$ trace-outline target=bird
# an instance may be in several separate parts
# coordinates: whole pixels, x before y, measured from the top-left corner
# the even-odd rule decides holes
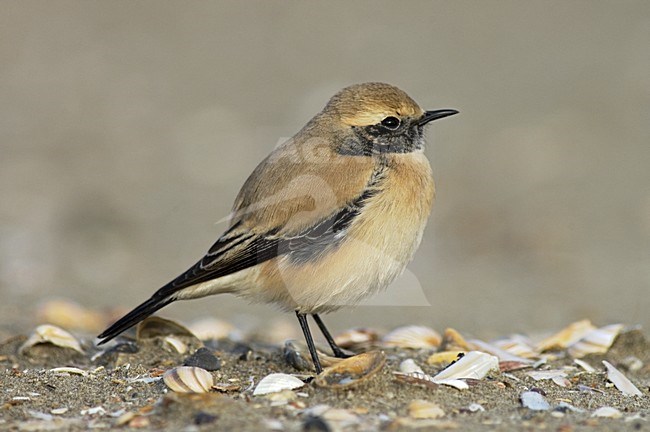
[[[455,109],[423,110],[406,92],[388,83],[369,82],[344,87],[296,134],[275,148],[252,172],[236,197],[226,230],[201,259],[99,335],[98,345],[105,343],[174,301],[193,299],[215,294],[230,293],[256,303],[271,303],[296,314],[317,374],[323,371],[306,316],[311,315],[336,357],[349,357],[337,344],[319,315],[351,306],[387,287],[402,272],[420,244],[435,196],[435,188],[431,167],[424,153],[425,141],[424,128],[432,121],[457,114]]]

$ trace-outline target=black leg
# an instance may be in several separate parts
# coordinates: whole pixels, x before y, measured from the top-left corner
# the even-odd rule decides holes
[[[298,319],[304,335],[306,342],[314,364],[317,375],[318,374],[322,373],[322,369],[310,330],[309,329],[307,319],[305,314],[300,313],[296,310],[296,315]]]
[[[329,332],[324,323],[321,319],[318,314],[311,314],[314,320],[320,329],[322,333],[326,339],[332,350],[335,357],[340,358],[347,358],[351,357],[351,356],[343,352],[343,350],[335,343],[334,339]]]

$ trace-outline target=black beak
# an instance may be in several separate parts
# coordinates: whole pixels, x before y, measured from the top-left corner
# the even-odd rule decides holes
[[[459,113],[459,111],[451,109],[440,109],[442,110],[426,111],[422,117],[415,122],[417,126],[422,126],[434,120],[440,119],[446,117]]]

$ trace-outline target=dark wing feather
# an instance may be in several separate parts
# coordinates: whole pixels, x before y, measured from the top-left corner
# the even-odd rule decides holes
[[[278,237],[275,230],[262,235],[249,232],[239,232],[237,223],[215,243],[204,257],[189,269],[161,288],[149,299],[124,316],[101,334],[101,344],[108,341],[168,304],[175,300],[174,294],[185,288],[234,273],[254,266],[282,255],[287,255],[294,263],[303,263],[314,259],[334,247],[338,246],[343,239],[348,227],[359,214],[366,203],[377,191],[375,182],[371,182],[370,186],[356,199],[344,208],[294,236],[287,238]]]

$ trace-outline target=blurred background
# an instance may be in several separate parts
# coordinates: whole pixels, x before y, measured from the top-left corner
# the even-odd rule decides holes
[[[338,89],[357,82],[384,81],[404,89],[426,109],[456,108],[462,113],[429,127],[427,153],[434,169],[438,192],[434,212],[418,254],[404,277],[367,305],[346,309],[326,318],[336,332],[351,326],[393,327],[402,324],[426,324],[440,330],[450,326],[480,336],[558,328],[583,317],[600,324],[620,322],[650,326],[650,36],[650,2],[646,1],[364,1],[293,2],[151,1],[3,1],[0,24],[0,327],[5,331],[29,331],[39,305],[51,298],[68,298],[95,310],[134,306],[201,257],[220,233],[237,191],[252,170],[282,138],[292,136]],[[281,316],[272,306],[248,304],[229,295],[170,305],[161,314],[187,322],[206,315],[226,319],[248,330]]]

